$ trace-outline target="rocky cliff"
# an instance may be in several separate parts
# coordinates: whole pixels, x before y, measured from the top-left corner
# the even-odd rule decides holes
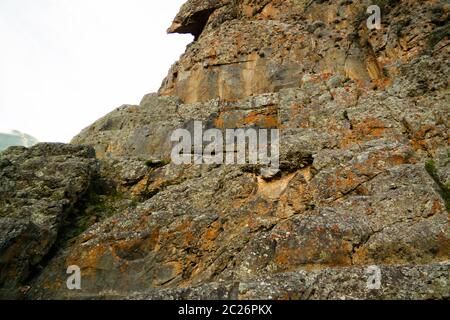
[[[176,17],[168,32],[191,33],[195,38],[179,61],[172,66],[158,93],[145,96],[139,105],[123,105],[81,132],[69,145],[40,144],[32,148],[12,148],[0,154],[0,295],[7,298],[179,299],[183,298],[260,299],[387,299],[450,299],[450,244],[449,211],[450,205],[449,94],[450,6],[447,1],[379,0],[366,1],[262,0],[188,0]],[[209,128],[276,128],[280,130],[280,170],[268,178],[253,165],[177,165],[171,162],[171,133],[178,128],[191,128],[193,121],[201,121]],[[368,30],[366,9],[375,3],[382,9],[381,29]],[[81,267],[81,290],[68,290],[66,269],[73,265]],[[367,266],[377,265],[381,272],[381,287],[377,290],[367,289]]]

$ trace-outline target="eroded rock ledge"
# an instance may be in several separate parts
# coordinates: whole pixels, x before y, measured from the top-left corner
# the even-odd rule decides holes
[[[337,74],[354,80],[362,88],[384,88],[399,76],[400,69],[422,54],[440,50],[448,44],[449,24],[449,5],[444,1],[371,1],[252,0],[223,0],[209,1],[189,0],[182,8],[168,32],[192,33],[197,41],[190,45],[180,60],[170,70],[159,91],[161,95],[180,97],[183,102],[189,103],[214,99],[233,101],[252,95],[277,91],[283,88],[294,88],[299,86],[304,74]],[[366,24],[366,9],[372,4],[379,4],[382,9],[382,30],[368,30]]]

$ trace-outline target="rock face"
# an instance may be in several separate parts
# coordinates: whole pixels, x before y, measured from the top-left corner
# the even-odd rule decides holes
[[[52,144],[41,144],[29,149],[22,147],[13,147],[0,155],[0,298],[20,293],[15,291],[32,276],[48,256],[56,240],[65,220],[74,209],[75,205],[86,192],[97,169],[94,150],[88,147]]]
[[[328,74],[346,76],[363,88],[378,87],[382,88],[390,83],[399,75],[401,66],[411,61],[425,50],[438,50],[447,43],[441,40],[448,36],[448,4],[443,1],[427,1],[423,3],[417,0],[399,1],[328,1],[294,0],[244,0],[192,1],[185,3],[168,32],[192,33],[197,39],[188,49],[178,63],[173,66],[160,91],[160,95],[174,95],[180,97],[184,102],[207,101],[218,97],[225,100],[236,100],[251,95],[278,91],[283,88],[296,88],[300,86],[304,75],[310,74],[323,75]],[[367,7],[374,4],[380,5],[382,10],[382,30],[367,30]]]
[[[14,252],[24,260],[35,261],[25,248],[31,243],[43,251],[53,248],[42,268],[11,283],[7,271],[0,271],[7,292],[27,285],[23,296],[30,299],[55,298],[170,299],[174,298],[267,299],[450,299],[450,246],[449,211],[450,205],[449,102],[449,5],[444,1],[366,1],[190,0],[182,8],[168,32],[193,33],[195,40],[169,72],[158,94],[146,95],[139,106],[121,106],[83,131],[71,142],[78,147],[58,146],[62,150],[89,145],[95,149],[98,160],[90,158],[82,163],[97,163],[95,174],[87,174],[71,202],[75,208],[64,228],[65,240],[37,244],[25,238]],[[269,178],[252,165],[177,165],[171,161],[171,134],[178,128],[192,129],[193,121],[202,121],[205,128],[280,128],[280,171]],[[366,26],[366,8],[374,2],[382,8],[382,29],[369,31]],[[67,266],[80,266],[82,278],[82,290],[67,290]],[[380,290],[367,288],[367,266],[379,266],[382,278]],[[9,224],[23,223],[0,202],[0,211]],[[20,171],[26,160],[9,160],[9,167]],[[3,255],[9,270],[16,271],[14,256]],[[50,167],[60,162],[44,152],[40,155]],[[7,189],[19,193],[28,185],[17,183]],[[18,152],[13,149],[3,154],[7,159]],[[4,250],[14,246],[5,241]]]
[[[366,269],[356,267],[350,268],[326,269],[309,272],[301,271],[276,275],[264,278],[255,279],[250,282],[232,282],[210,283],[186,288],[155,290],[132,295],[129,299],[140,299],[171,300],[175,299],[200,300],[214,299],[218,300],[229,299],[253,300],[257,299],[272,300],[303,299],[318,300],[331,299],[335,300],[374,299],[445,299],[448,295],[448,264],[439,264],[435,265],[410,267],[390,266],[383,267],[381,272],[384,276],[384,284],[380,290],[367,290],[366,276]]]

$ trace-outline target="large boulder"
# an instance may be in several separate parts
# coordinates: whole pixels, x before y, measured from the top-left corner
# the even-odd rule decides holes
[[[34,147],[27,149],[23,147],[12,147],[0,154],[0,296],[5,299],[20,296],[20,287],[26,284],[29,279],[39,272],[46,260],[51,258],[51,253],[66,218],[73,212],[74,208],[89,188],[91,181],[97,172],[97,164],[94,151],[91,147],[86,147],[57,144],[39,144]]]

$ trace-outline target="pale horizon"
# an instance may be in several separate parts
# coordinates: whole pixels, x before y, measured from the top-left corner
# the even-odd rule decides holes
[[[172,64],[176,62],[192,39],[191,35],[167,35],[166,30],[185,0],[171,0],[165,3],[142,0],[0,0],[0,38],[4,46],[0,52],[0,133],[15,130],[28,134],[43,142],[68,142],[83,129],[95,121],[123,104],[138,104],[144,95],[157,91]]]

